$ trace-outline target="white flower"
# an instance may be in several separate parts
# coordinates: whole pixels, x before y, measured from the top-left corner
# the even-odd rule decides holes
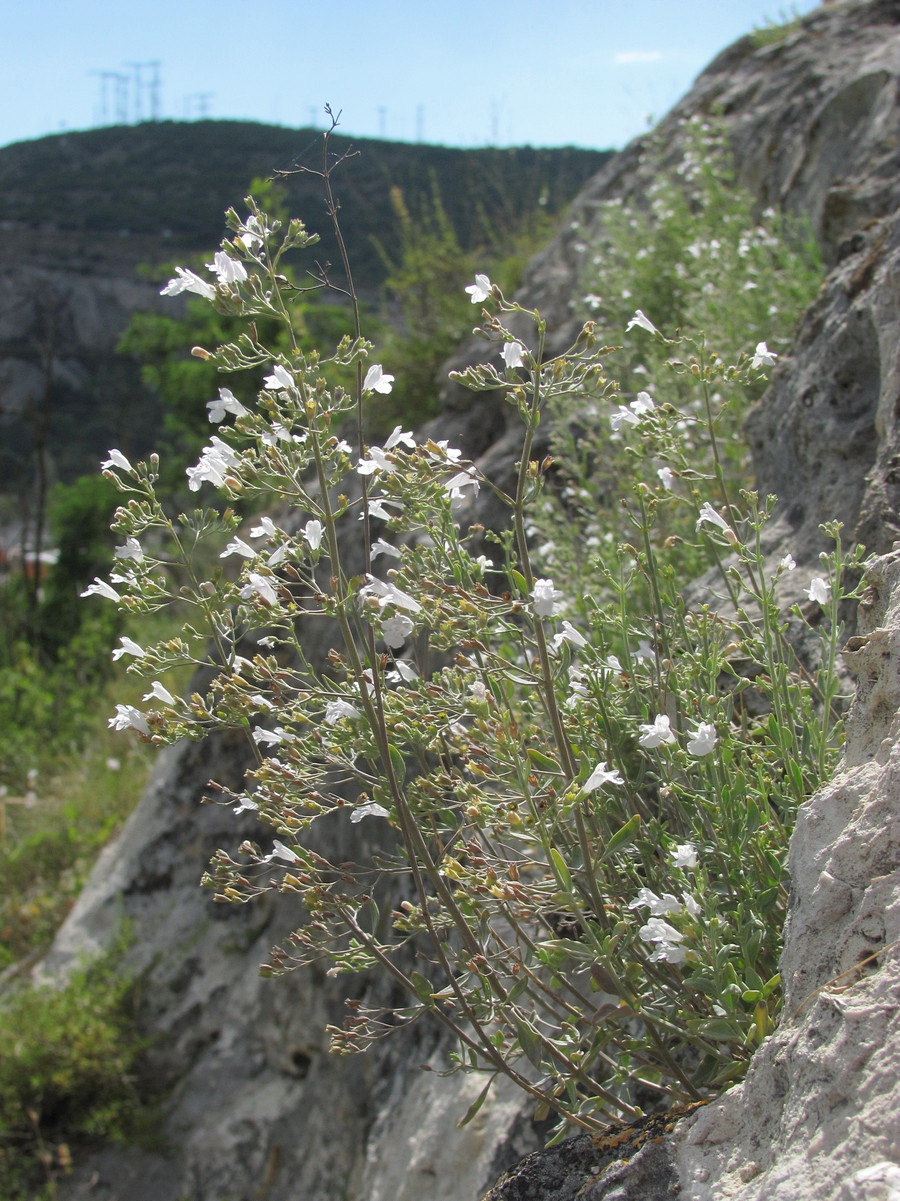
[[[687,743],[687,749],[690,754],[697,757],[701,757],[710,753],[718,742],[715,727],[712,723],[700,722]]]
[[[673,865],[677,868],[692,869],[697,866],[698,858],[696,849],[692,843],[689,842],[684,844],[678,844],[675,849],[669,852]]]
[[[421,606],[415,599],[399,589],[392,583],[380,580],[371,575],[367,575],[367,584],[360,591],[360,596],[364,601],[370,598],[377,598],[379,608],[383,608],[392,603],[399,608],[415,613],[421,611]]]
[[[414,628],[413,622],[403,614],[399,614],[385,620],[382,624],[381,631],[384,642],[393,649],[397,649],[401,647]]]
[[[675,943],[682,941],[683,935],[674,927],[659,916],[651,917],[645,925],[639,931],[640,936],[643,941],[663,941]]]
[[[378,470],[391,475],[396,469],[396,465],[386,455],[383,449],[377,446],[371,446],[369,450],[370,459],[358,461],[357,470],[358,474],[365,476],[372,475]]]
[[[390,450],[401,443],[410,449],[414,449],[416,445],[414,437],[410,431],[403,431],[401,426],[397,425],[385,442],[384,447],[385,450]],[[392,379],[392,376],[386,376],[385,379]]]
[[[350,812],[350,821],[354,824],[358,823],[368,816],[373,816],[389,818],[390,814],[386,808],[376,802],[368,802],[356,807]]]
[[[123,655],[128,654],[138,657],[142,657],[145,653],[142,647],[127,636],[120,636],[120,647],[112,650],[112,657],[114,661],[120,659]]]
[[[684,911],[692,917],[696,917],[700,915],[702,911],[702,907],[692,895],[686,892],[682,892],[682,897],[684,905]]]
[[[476,274],[475,279],[475,283],[466,287],[465,292],[470,295],[472,304],[476,304],[484,302],[491,294],[493,286],[488,276],[484,274]]]
[[[116,709],[116,714],[108,720],[109,727],[118,730],[133,728],[146,735],[150,733],[148,724],[145,715],[133,706],[117,704]]]
[[[165,704],[171,705],[175,705],[175,699],[169,691],[158,681],[154,681],[150,692],[143,697],[144,700],[156,699],[161,701]]]
[[[563,598],[563,593],[555,589],[552,579],[537,579],[534,584],[532,595],[534,612],[537,617],[546,618],[554,616],[557,611],[557,602]]]
[[[616,412],[610,415],[610,423],[614,432],[619,432],[624,424],[638,425],[640,420],[639,416],[629,408],[620,405]]]
[[[524,366],[523,352],[525,348],[519,341],[509,341],[504,343],[503,349],[501,355],[508,370],[511,369]]]
[[[252,253],[257,245],[261,245],[263,229],[257,217],[251,213],[244,224],[243,231],[235,240],[239,241]]]
[[[473,700],[479,703],[484,703],[487,699],[487,689],[482,680],[476,680],[468,687]]]
[[[299,861],[299,856],[292,850],[278,840],[274,840],[273,845],[273,849],[268,855],[264,857],[264,862],[270,863],[276,859],[282,860],[290,864],[295,863]]]
[[[95,577],[94,581],[86,590],[81,593],[81,597],[85,597],[96,594],[115,601],[120,601],[119,594],[107,583]]]
[[[274,538],[278,532],[277,528],[268,516],[263,516],[260,520],[260,524],[250,529],[250,536],[256,538],[266,536],[270,538]]]
[[[267,606],[276,604],[277,596],[271,580],[257,573],[250,572],[247,578],[249,582],[241,589],[240,596],[246,600],[258,598]]]
[[[101,464],[101,470],[105,471],[117,467],[128,472],[132,472],[133,468],[129,461],[122,452],[116,449],[112,449],[108,451],[108,459]]]
[[[314,519],[309,519],[306,524],[303,531],[303,536],[312,550],[318,549],[321,545],[325,528],[321,521]]]
[[[390,556],[400,558],[401,554],[400,550],[383,539],[379,538],[371,545],[371,558],[374,559],[380,554],[385,554]]]
[[[258,812],[258,804],[246,795],[242,795],[238,800],[238,802],[233,811],[236,815],[246,811]]]
[[[755,352],[751,360],[751,367],[757,370],[774,365],[778,355],[769,351],[764,341],[757,344]]]
[[[346,718],[350,720],[357,719],[360,715],[357,709],[347,702],[340,699],[327,702],[324,721],[329,725],[334,725],[341,719]]]
[[[696,526],[698,532],[702,523],[708,522],[729,533],[732,533],[729,525],[712,506],[709,502],[704,502],[701,507]]]
[[[582,786],[582,790],[587,793],[594,791],[606,784],[624,785],[624,780],[617,770],[607,770],[606,761],[601,761],[596,766]]]
[[[211,439],[211,445],[203,449],[200,460],[194,467],[189,467],[185,470],[189,480],[189,489],[196,492],[206,480],[219,487],[224,484],[226,474],[230,468],[236,467],[239,462],[238,456],[232,448],[215,435]]]
[[[810,600],[824,606],[830,601],[830,583],[823,578],[819,577],[815,577],[811,579],[807,594]]]
[[[138,563],[143,562],[144,556],[143,550],[138,540],[133,537],[126,539],[125,545],[114,548],[114,558],[119,559],[130,559]]]
[[[418,673],[413,665],[403,660],[395,659],[392,669],[385,673],[385,679],[392,683],[409,682],[418,678]]]
[[[671,490],[674,479],[674,474],[669,467],[662,467],[657,470],[657,474],[662,484],[667,490]]]
[[[645,391],[638,392],[638,396],[629,406],[639,417],[655,409],[655,405],[649,393]]]
[[[239,537],[235,537],[232,541],[228,543],[224,551],[220,553],[219,558],[228,557],[233,554],[237,554],[245,558],[251,559],[256,557],[257,553],[251,546]]]
[[[639,728],[641,732],[639,744],[649,749],[655,748],[663,744],[671,744],[676,742],[676,738],[670,727],[670,720],[667,715],[660,714],[655,717],[653,724],[641,724]]]
[[[779,564],[780,569],[790,571],[794,570],[796,567],[796,562],[791,554],[787,553],[781,560]]]
[[[628,905],[629,910],[645,906],[649,909],[652,916],[661,916],[667,913],[678,913],[682,908],[674,894],[666,893],[660,897],[647,887],[642,887],[634,899]]]
[[[403,508],[399,502],[378,497],[371,497],[369,500],[369,510],[370,516],[384,520],[388,520],[393,516],[386,506],[393,505],[399,508]],[[362,511],[359,516],[359,520],[363,520],[364,516]]]
[[[465,471],[459,472],[446,482],[444,486],[449,495],[451,500],[458,500],[463,498],[463,490],[468,487],[472,487],[473,495],[477,495],[480,489],[480,483],[476,476],[474,467],[470,467]]]
[[[280,727],[273,732],[263,727],[257,727],[252,732],[253,741],[258,745],[275,745],[284,742],[284,731]]]
[[[659,332],[653,324],[643,313],[639,308],[626,326],[626,332],[628,332],[636,325],[650,333],[657,333]]]
[[[676,929],[660,917],[651,917],[648,921],[639,931],[639,936],[643,941],[657,943],[656,947],[650,958],[651,962],[665,961],[674,964],[680,964],[684,962],[686,957],[686,950],[678,945],[683,939],[683,935]]]
[[[233,259],[224,251],[217,251],[214,256],[214,262],[206,264],[207,268],[217,274],[219,285],[231,285],[235,283],[244,281],[248,278],[246,269],[240,261]]]
[[[114,757],[109,757],[105,759],[105,765],[109,771],[119,771],[121,767],[121,763],[120,760]]]
[[[552,642],[553,649],[558,650],[565,641],[577,649],[582,649],[587,646],[587,641],[568,621],[564,620],[562,624],[562,630],[553,637]]]
[[[641,639],[635,652],[634,656],[638,663],[647,662],[653,663],[655,660],[655,653],[653,647],[647,639]]]
[[[264,387],[271,390],[284,390],[292,388],[294,384],[293,378],[286,368],[280,364],[274,364],[272,374],[264,378]]]
[[[176,266],[176,277],[172,279],[161,289],[160,294],[166,296],[174,296],[186,291],[200,295],[209,300],[215,299],[215,290],[214,286],[198,276],[192,271]]]
[[[220,423],[228,412],[236,416],[242,416],[247,415],[248,411],[234,396],[228,388],[219,388],[219,397],[207,402],[208,418],[211,423]]]
[[[621,674],[623,671],[622,665],[618,657],[614,655],[609,655],[606,661],[606,667],[616,672]]]
[[[364,392],[377,392],[383,394],[391,393],[394,376],[383,372],[381,364],[374,364],[369,367],[362,387]]]

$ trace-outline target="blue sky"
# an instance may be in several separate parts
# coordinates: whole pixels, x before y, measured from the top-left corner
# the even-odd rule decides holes
[[[469,146],[491,144],[620,146],[670,109],[716,52],[753,27],[816,7],[816,0],[785,4],[773,0],[437,0],[0,0],[0,144],[113,121],[118,107],[130,119],[150,115],[153,68],[128,65],[159,62],[158,113],[164,118],[243,118],[296,126],[321,122],[324,102],[343,110],[342,130],[349,134]],[[117,96],[113,73],[128,77]]]

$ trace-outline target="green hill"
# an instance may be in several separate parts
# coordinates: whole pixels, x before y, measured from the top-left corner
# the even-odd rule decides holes
[[[321,169],[322,137],[318,131],[235,121],[163,122],[56,135],[0,148],[0,228],[16,234],[0,241],[0,265],[13,263],[12,255],[37,263],[116,273],[138,262],[171,258],[215,247],[221,238],[223,209],[240,203],[252,178],[297,168]],[[385,271],[372,239],[392,248],[397,223],[390,205],[390,187],[400,187],[408,203],[435,187],[464,247],[476,245],[486,226],[517,222],[541,205],[550,215],[560,211],[611,153],[573,148],[462,149],[334,136],[331,145],[336,157],[354,148],[360,153],[341,167],[334,180],[361,288],[376,288]],[[323,235],[323,256],[333,262],[337,252],[327,232],[320,180],[302,170],[285,178],[290,209]]]

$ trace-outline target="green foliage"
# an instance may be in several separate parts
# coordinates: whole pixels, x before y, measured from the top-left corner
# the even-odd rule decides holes
[[[391,188],[391,197],[400,232],[400,253],[393,261],[384,248],[380,248],[388,271],[384,286],[392,304],[399,307],[400,325],[387,324],[375,337],[379,356],[389,365],[397,380],[389,399],[379,396],[369,415],[375,433],[389,430],[396,421],[418,424],[434,416],[438,410],[439,369],[471,332],[472,308],[464,289],[478,271],[486,271],[507,292],[518,288],[525,263],[552,232],[552,223],[540,203],[532,212],[505,215],[505,220],[492,221],[482,205],[477,208],[471,225],[481,231],[481,244],[475,242],[472,228],[469,232],[469,247],[465,250],[448,215],[433,177],[430,199],[420,194],[412,213],[400,188]]]
[[[800,28],[801,19],[794,4],[788,14],[783,8],[779,10],[777,19],[766,18],[762,26],[755,26],[749,36],[755,49],[760,49],[780,43]]]
[[[762,340],[778,353],[788,348],[799,319],[817,292],[823,276],[821,256],[808,222],[768,209],[761,213],[751,193],[736,184],[731,156],[723,131],[715,122],[693,117],[686,127],[688,146],[677,167],[656,177],[640,201],[610,200],[601,206],[595,228],[600,230],[575,245],[584,263],[579,278],[582,293],[575,310],[581,318],[596,320],[599,330],[615,331],[618,339],[638,305],[658,328],[693,333],[703,330],[708,345],[730,361]],[[626,333],[624,352],[616,361],[627,365],[622,389],[638,391],[664,367],[665,343],[648,343],[639,332]],[[649,158],[665,162],[664,147],[651,139],[646,152]]]
[[[148,1116],[135,1080],[141,1053],[147,1044],[134,1033],[134,983],[120,971],[122,946],[106,956],[73,972],[63,987],[16,987],[0,999],[0,1192],[6,1201],[24,1201],[37,1196],[56,1197],[55,1182],[71,1167],[74,1145],[85,1142],[123,1141],[148,1130]]]
[[[110,675],[109,643],[123,626],[121,618],[109,611],[88,610],[80,601],[80,593],[108,560],[114,539],[109,527],[116,493],[108,481],[86,476],[70,485],[57,485],[50,497],[49,524],[59,554],[56,562],[47,568],[35,610],[30,612],[21,575],[11,574],[0,587],[0,723],[5,735],[0,755],[0,785],[23,791],[27,773],[41,763],[46,770],[78,748],[94,717],[92,708]]]

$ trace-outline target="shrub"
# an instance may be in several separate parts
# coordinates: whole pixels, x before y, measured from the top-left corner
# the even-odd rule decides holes
[[[645,357],[672,361],[674,375],[631,398],[614,383],[612,355],[588,320],[568,352],[548,358],[545,321],[511,301],[482,273],[467,289],[492,357],[457,376],[469,388],[497,393],[520,417],[523,435],[513,485],[488,478],[446,443],[418,442],[399,426],[378,446],[364,442],[363,400],[389,393],[392,382],[357,329],[328,356],[299,349],[283,292],[282,257],[315,242],[298,220],[282,230],[250,201],[246,218],[230,210],[218,284],[182,273],[172,286],[205,293],[220,310],[283,321],[290,350],[273,354],[253,333],[197,356],[221,370],[265,370],[256,403],[211,405],[219,431],[187,474],[194,491],[211,484],[233,507],[274,500],[292,512],[289,520],[261,519],[242,536],[234,509],[168,516],[156,495],[158,459],[134,465],[113,450],[105,468],[128,498],[116,515],[128,570],[89,588],[140,614],[183,596],[195,615],[177,638],[126,647],[136,672],[150,678],[177,662],[220,667],[207,690],[180,700],[155,679],[148,710],[120,704],[114,721],[158,744],[224,727],[245,731],[256,758],[240,794],[213,785],[218,801],[255,812],[273,834],[218,853],[205,880],[220,900],[244,903],[270,888],[298,898],[301,924],[267,965],[275,974],[324,957],[334,973],[381,969],[407,994],[408,1005],[379,1011],[351,1001],[344,1028],[331,1030],[333,1050],[350,1053],[428,1012],[455,1034],[457,1067],[487,1073],[482,1099],[501,1072],[565,1124],[591,1129],[645,1107],[706,1097],[737,1079],[779,1015],[778,944],[787,899],[786,846],[795,810],[827,774],[841,741],[835,665],[845,564],[837,525],[826,527],[834,547],[808,585],[820,654],[801,668],[790,645],[777,594],[794,560],[767,561],[761,535],[775,500],[736,488],[722,452],[720,394],[748,395],[777,356],[761,341],[720,358],[700,337],[667,339],[640,309],[627,324]],[[548,503],[579,538],[552,576],[539,571]],[[191,567],[191,548],[225,528],[239,571],[199,575]],[[489,488],[508,513],[508,526],[490,533],[466,519],[479,488]],[[315,828],[325,819],[347,824],[347,838],[335,862],[316,849]],[[552,497],[553,457],[535,452],[540,425],[551,427],[567,485]],[[605,413],[620,441],[612,461],[598,428]],[[711,573],[702,597],[691,602],[686,587],[702,566]],[[354,389],[329,384],[329,372],[353,370]],[[325,173],[328,210],[338,210]],[[368,839],[349,837],[365,821]]]
[[[134,983],[120,971],[121,948],[73,973],[64,987],[26,987],[0,998],[0,1188],[7,1201],[36,1197],[34,1190],[43,1185],[47,1197],[56,1197],[54,1182],[71,1167],[73,1143],[127,1139],[146,1127],[146,1112],[137,1089],[135,1073],[144,1043],[134,1034],[132,1012]]]

